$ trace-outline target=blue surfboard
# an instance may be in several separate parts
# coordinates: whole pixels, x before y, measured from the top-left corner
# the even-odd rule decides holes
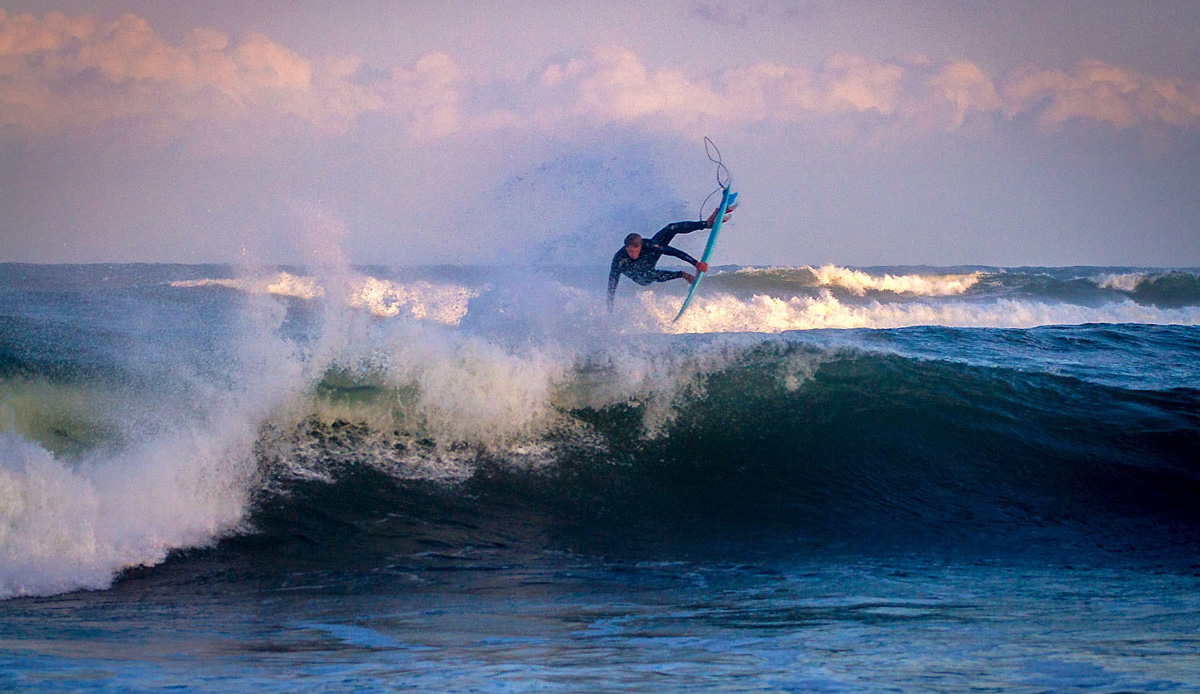
[[[718,212],[714,219],[714,223],[700,262],[708,263],[728,208],[736,203],[737,193],[730,190],[731,185],[726,185],[723,190],[722,198]],[[692,284],[679,312],[672,322],[677,322],[687,309],[700,284],[705,273],[698,271],[696,277]]]

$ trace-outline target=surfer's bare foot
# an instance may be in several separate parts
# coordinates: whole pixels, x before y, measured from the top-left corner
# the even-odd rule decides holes
[[[683,272],[683,277],[690,286],[695,280],[696,276],[687,272]]]

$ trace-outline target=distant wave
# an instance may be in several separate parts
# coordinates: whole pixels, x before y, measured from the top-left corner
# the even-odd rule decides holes
[[[365,310],[377,317],[384,318],[402,315],[449,325],[457,325],[467,313],[468,302],[479,294],[479,290],[457,285],[440,285],[425,281],[403,283],[367,276],[354,276],[347,279],[332,280],[348,307]],[[176,288],[222,287],[250,293],[309,300],[325,297],[329,289],[315,277],[294,275],[283,271],[270,278],[237,279],[229,278],[172,281],[169,286]]]
[[[310,300],[324,295],[324,289],[318,285],[315,278],[294,275],[285,271],[268,278],[241,279],[229,278],[182,280],[170,282],[170,286],[177,288],[189,288],[220,287],[253,293]]]
[[[728,286],[747,289],[758,287],[764,288],[801,287],[829,287],[841,289],[857,296],[864,296],[868,293],[886,293],[910,296],[956,296],[967,292],[980,280],[982,272],[965,273],[879,274],[827,264],[816,268],[805,266],[794,268],[743,268],[730,273],[718,273],[713,277],[717,286]]]
[[[727,295],[706,298],[699,300],[677,324],[672,322],[681,302],[664,302],[649,292],[642,294],[642,306],[663,329],[676,332],[752,332],[769,333],[796,330],[862,328],[893,328],[926,325],[957,327],[1025,328],[1047,325],[1073,325],[1089,323],[1134,323],[1195,325],[1200,323],[1200,307],[1162,309],[1129,301],[1097,307],[1024,300],[1000,299],[983,302],[900,303],[873,301],[862,304],[846,303],[827,292],[817,297],[802,296],[785,299],[759,294],[747,300]]]
[[[1099,287],[1105,289],[1114,289],[1125,292],[1131,293],[1137,290],[1138,286],[1148,277],[1153,276],[1151,273],[1139,272],[1132,273],[1104,273],[1091,278],[1094,283]]]
[[[1177,270],[1151,271],[1124,273],[1101,273],[1090,278],[1098,287],[1122,292],[1140,303],[1147,303],[1159,306],[1170,307],[1190,306],[1200,304],[1200,276],[1192,272]]]

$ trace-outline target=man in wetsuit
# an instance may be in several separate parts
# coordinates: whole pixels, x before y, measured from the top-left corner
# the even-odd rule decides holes
[[[611,312],[620,275],[624,274],[637,283],[644,286],[657,282],[663,282],[683,278],[691,285],[696,276],[688,272],[659,270],[654,267],[663,255],[671,255],[694,265],[699,272],[708,271],[708,264],[698,261],[683,251],[668,245],[677,234],[691,232],[712,227],[718,210],[714,209],[706,221],[684,221],[668,224],[649,239],[642,238],[639,234],[631,233],[626,236],[624,246],[613,256],[608,283],[608,307]],[[729,214],[735,209],[735,205],[728,208],[724,220],[728,220]]]

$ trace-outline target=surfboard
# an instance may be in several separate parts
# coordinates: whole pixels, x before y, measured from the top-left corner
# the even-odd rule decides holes
[[[713,227],[709,236],[700,262],[708,263],[728,208],[735,204],[737,196],[737,192],[730,192],[731,184],[724,187],[719,210],[714,219]],[[673,322],[677,322],[687,309],[703,279],[705,272],[697,271],[697,274],[681,307]]]

